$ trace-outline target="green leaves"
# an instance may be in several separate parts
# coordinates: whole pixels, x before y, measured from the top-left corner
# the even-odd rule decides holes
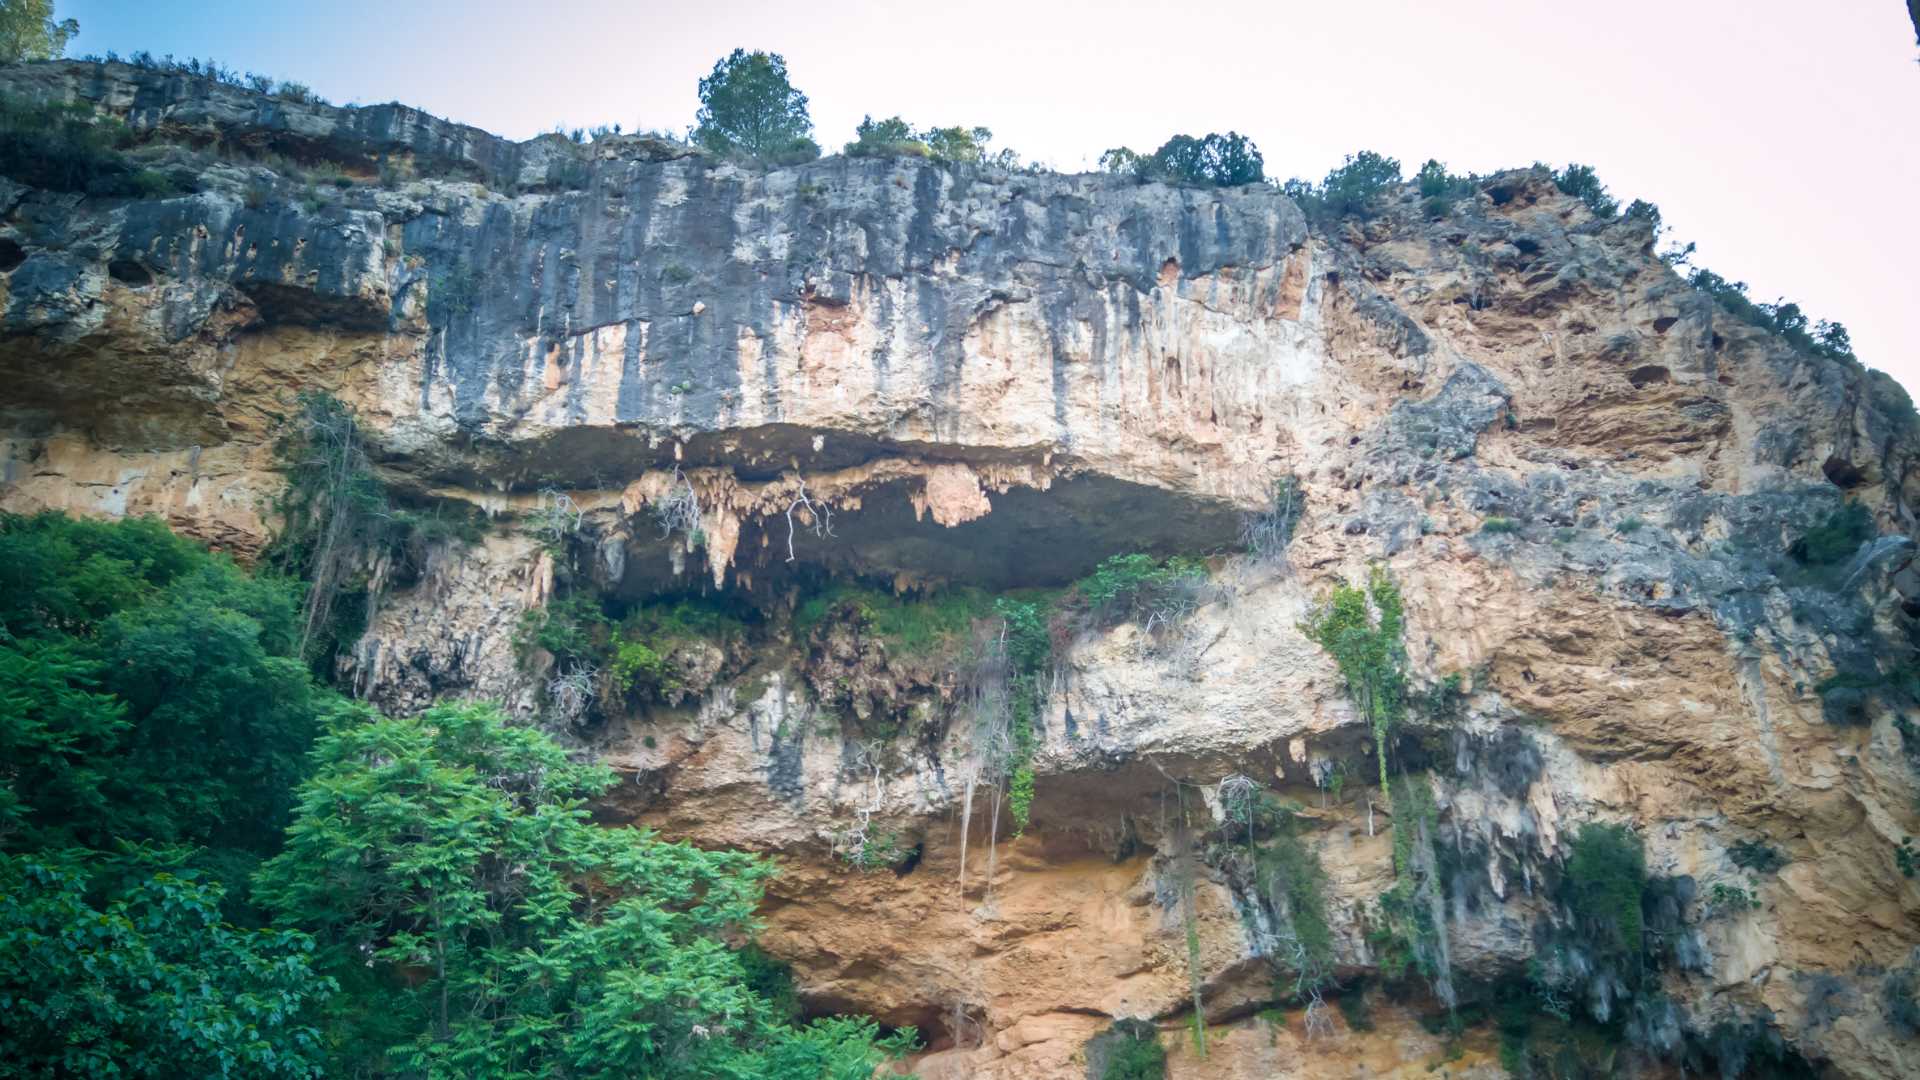
[[[374,1013],[400,1017],[396,1042],[348,1042],[340,1064],[378,1072],[396,1068],[436,1076],[489,1077],[544,1076],[563,1068],[574,1077],[824,1076],[778,1071],[791,1058],[865,1077],[881,1057],[870,1026],[793,1029],[788,1010],[754,991],[757,980],[723,936],[750,927],[771,865],[754,856],[662,842],[643,829],[604,829],[591,824],[584,803],[615,783],[610,769],[574,762],[544,733],[511,726],[491,705],[439,706],[416,718],[351,717],[320,740],[285,851],[260,871],[257,892],[286,922],[316,929],[326,970],[362,969],[370,958],[389,993],[355,1004],[362,1013],[337,1022],[342,1031],[377,1030]]]
[[[812,128],[806,96],[789,83],[784,56],[736,48],[730,55],[717,62],[709,75],[698,82],[701,107],[696,116],[695,140],[715,153],[737,151],[771,161],[808,160],[819,156],[819,147],[809,138]]]
[[[322,1048],[311,1010],[333,992],[334,982],[314,974],[309,965],[311,940],[299,932],[236,930],[218,916],[223,889],[163,870],[143,869],[125,888],[107,887],[103,900],[90,900],[92,868],[71,855],[0,856],[0,1014],[0,1059],[9,1063],[8,1076],[309,1077],[321,1075]]]

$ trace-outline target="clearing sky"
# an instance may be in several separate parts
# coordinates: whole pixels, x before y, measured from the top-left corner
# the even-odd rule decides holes
[[[1320,178],[1348,153],[1367,148],[1399,158],[1407,175],[1432,156],[1459,172],[1574,162],[1592,164],[1622,204],[1637,197],[1659,204],[1673,241],[1698,243],[1694,263],[1750,284],[1755,300],[1793,299],[1812,317],[1845,323],[1858,356],[1920,395],[1920,279],[1907,258],[1920,252],[1920,53],[1902,0],[1620,0],[1602,5],[1506,0],[1174,4],[1046,2],[950,4],[445,0],[57,0],[57,15],[81,22],[70,55],[151,50],[304,82],[336,104],[400,101],[516,139],[553,129],[607,125],[685,132],[697,106],[696,81],[734,46],[784,53],[794,84],[808,95],[822,150],[836,153],[864,114],[901,115],[916,125],[984,125],[1024,156],[1066,171],[1090,170],[1109,146],[1149,151],[1173,134],[1236,130],[1259,143],[1269,178]]]

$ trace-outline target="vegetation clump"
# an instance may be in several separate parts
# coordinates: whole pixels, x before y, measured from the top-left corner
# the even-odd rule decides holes
[[[813,160],[821,153],[813,139],[807,96],[791,85],[783,55],[737,48],[716,63],[711,73],[699,81],[700,106],[693,135],[696,142],[717,154],[737,153],[773,164],[793,164]]]
[[[1090,1074],[1100,1080],[1162,1080],[1167,1074],[1167,1057],[1157,1029],[1150,1021],[1135,1019],[1118,1019],[1106,1030],[1089,1041],[1085,1049]]]
[[[1316,185],[1297,178],[1290,179],[1282,185],[1282,192],[1299,204],[1310,220],[1329,222],[1349,217],[1363,219],[1370,217],[1377,210],[1381,197],[1401,183],[1401,167],[1398,160],[1369,150],[1347,155],[1343,165],[1330,171],[1322,182]]]
[[[990,150],[993,135],[990,129],[982,126],[915,129],[899,116],[876,121],[868,114],[856,128],[856,139],[845,145],[844,152],[849,157],[920,157],[944,164],[983,164],[1012,169],[1019,166],[1018,156],[1012,149]]]
[[[0,173],[32,186],[99,197],[152,198],[175,194],[183,190],[170,173],[144,165],[133,151],[133,136],[123,123],[110,117],[97,117],[86,104],[34,103],[0,96]]]
[[[1264,179],[1264,160],[1258,148],[1250,138],[1231,131],[1225,134],[1211,133],[1204,136],[1175,135],[1150,154],[1141,154],[1125,147],[1109,149],[1102,154],[1099,165],[1103,172],[1127,175],[1143,180],[1156,180],[1205,186],[1232,187],[1258,183]]]

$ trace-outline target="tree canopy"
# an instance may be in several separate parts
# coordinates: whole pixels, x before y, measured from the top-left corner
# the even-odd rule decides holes
[[[55,21],[53,0],[0,0],[0,63],[54,59],[63,55],[68,41],[79,32],[78,22],[72,18]]]
[[[781,54],[737,49],[716,63],[711,73],[699,81],[700,108],[696,116],[695,140],[715,153],[738,152],[771,161],[809,160],[820,153],[810,136],[812,128],[806,95],[792,86]]]
[[[749,929],[771,865],[751,855],[665,842],[643,829],[602,829],[590,823],[585,803],[615,783],[611,769],[572,761],[545,733],[510,726],[493,706],[459,703],[404,719],[365,714],[339,723],[315,748],[316,773],[300,789],[301,807],[285,848],[258,875],[258,897],[287,924],[311,928],[321,940],[320,967],[350,985],[372,977],[386,993],[352,995],[362,1014],[345,1027],[378,1036],[350,1049],[348,1060],[355,1068],[449,1077],[523,1077],[562,1071],[573,1077],[866,1078],[900,1037],[878,1044],[871,1021],[838,1018],[798,1028],[762,994],[726,934]]]
[[[1264,163],[1262,155],[1251,139],[1231,131],[1223,135],[1213,132],[1199,138],[1177,134],[1150,155],[1142,155],[1125,147],[1110,149],[1101,156],[1100,166],[1103,171],[1130,175],[1149,180],[1160,180],[1226,187],[1256,183],[1264,179]]]

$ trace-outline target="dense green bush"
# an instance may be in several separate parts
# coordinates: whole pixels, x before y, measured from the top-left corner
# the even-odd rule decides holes
[[[1850,360],[1854,358],[1848,332],[1842,324],[1821,320],[1809,328],[1809,319],[1796,304],[1782,300],[1772,303],[1755,302],[1748,295],[1748,288],[1744,282],[1733,282],[1705,268],[1695,268],[1689,274],[1688,283],[1714,300],[1717,305],[1740,321],[1780,336],[1797,349],[1823,358]]]
[[[1097,1080],[1162,1080],[1167,1074],[1167,1058],[1156,1027],[1149,1021],[1133,1019],[1119,1019],[1089,1042],[1085,1051],[1090,1065],[1098,1069]]]
[[[1309,218],[1319,221],[1332,221],[1347,217],[1366,218],[1376,210],[1380,196],[1401,183],[1400,162],[1368,150],[1347,156],[1343,165],[1331,171],[1318,186],[1299,179],[1291,179],[1282,185],[1283,192],[1298,203]]]
[[[1264,179],[1264,160],[1252,139],[1231,131],[1223,135],[1214,132],[1201,137],[1177,134],[1151,154],[1143,155],[1124,147],[1107,150],[1099,160],[1102,171],[1134,176],[1141,179],[1224,187],[1240,186],[1259,182]]]
[[[116,118],[96,117],[89,106],[35,103],[0,97],[0,174],[36,187],[101,197],[160,197],[180,190],[168,174],[145,167],[130,152],[133,140],[130,132]]]
[[[1555,185],[1564,193],[1581,200],[1596,217],[1612,219],[1618,211],[1618,203],[1609,193],[1591,166],[1576,164],[1570,164],[1554,174]]]
[[[1790,545],[1789,553],[1797,562],[1810,567],[1831,567],[1850,559],[1861,547],[1875,536],[1877,531],[1870,512],[1865,505],[1857,502],[1848,502],[1829,513],[1821,524],[1810,529]]]

